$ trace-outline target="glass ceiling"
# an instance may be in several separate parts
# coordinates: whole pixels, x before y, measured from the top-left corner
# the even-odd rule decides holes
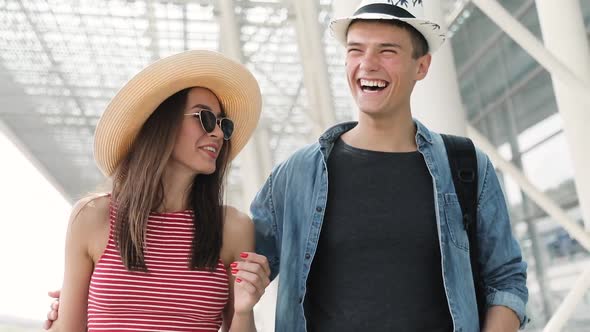
[[[48,177],[71,201],[96,188],[104,179],[94,164],[92,153],[93,131],[99,117],[110,99],[129,78],[154,60],[189,49],[220,50],[219,1],[190,0],[180,1],[116,0],[110,1],[0,0],[0,119],[36,160]],[[269,135],[262,146],[270,150],[271,162],[275,163],[284,159],[297,148],[313,140],[311,112],[304,83],[302,60],[298,51],[297,34],[292,0],[233,0],[243,60],[259,81],[263,95],[263,115],[259,127]],[[319,0],[318,13],[328,68],[331,95],[336,121],[351,119],[352,115],[344,74],[342,50],[330,36],[326,28],[331,16],[332,0]],[[239,158],[232,169],[228,185],[230,198],[240,192],[240,162]],[[455,7],[447,4],[449,14]]]

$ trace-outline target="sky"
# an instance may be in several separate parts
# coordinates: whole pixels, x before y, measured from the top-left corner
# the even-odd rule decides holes
[[[65,234],[71,205],[41,174],[0,130],[0,150],[2,154],[0,177],[0,220],[2,227],[0,234],[0,293],[2,297],[0,304],[0,316],[20,318],[42,321],[46,315],[51,302],[46,291],[60,288],[63,272]]]

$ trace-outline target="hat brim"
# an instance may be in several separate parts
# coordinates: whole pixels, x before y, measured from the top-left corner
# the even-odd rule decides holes
[[[259,86],[253,75],[242,65],[216,52],[201,50],[194,50],[181,53],[156,61],[134,76],[113,98],[102,115],[96,127],[94,145],[94,157],[101,172],[107,176],[111,176],[129,150],[139,131],[147,119],[163,101],[175,93],[184,89],[194,87],[201,87],[209,89],[216,95],[228,117],[234,121],[235,127],[231,140],[232,146],[228,160],[233,160],[246,144],[257,125],[261,112],[262,100]]]
[[[330,29],[334,38],[342,45],[346,47],[347,41],[347,34],[349,26],[353,20],[388,20],[386,21],[397,20],[402,21],[410,25],[423,35],[427,41],[430,53],[434,53],[442,44],[446,38],[446,34],[440,25],[428,20],[413,18],[402,18],[390,15],[378,13],[363,13],[358,15],[334,19],[330,24]]]

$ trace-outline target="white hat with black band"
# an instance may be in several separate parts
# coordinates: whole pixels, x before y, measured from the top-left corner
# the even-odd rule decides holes
[[[435,52],[446,39],[446,32],[442,29],[440,24],[427,19],[424,16],[423,0],[363,0],[351,16],[338,18],[331,21],[330,26],[333,35],[342,45],[346,46],[348,28],[352,21],[357,20],[397,20],[402,21],[410,25],[423,35],[428,44],[429,53]]]

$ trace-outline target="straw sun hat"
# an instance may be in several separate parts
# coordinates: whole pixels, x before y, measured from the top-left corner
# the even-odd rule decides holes
[[[428,44],[430,53],[434,53],[446,39],[446,35],[444,29],[437,23],[425,18],[423,5],[421,0],[362,0],[352,16],[337,18],[331,21],[330,28],[335,39],[339,41],[342,45],[346,46],[347,42],[347,34],[350,23],[354,20],[360,19],[365,20],[397,20],[402,21],[410,25],[420,32],[425,38]]]
[[[201,87],[209,89],[216,95],[228,117],[234,121],[235,127],[231,140],[232,146],[229,156],[229,160],[233,159],[247,143],[258,122],[261,110],[261,93],[256,79],[244,66],[216,52],[201,50],[195,50],[181,53],[156,61],[141,71],[122,87],[111,101],[96,126],[94,146],[94,156],[100,170],[107,176],[111,176],[124,157],[147,119],[163,101],[177,92],[190,87]]]

